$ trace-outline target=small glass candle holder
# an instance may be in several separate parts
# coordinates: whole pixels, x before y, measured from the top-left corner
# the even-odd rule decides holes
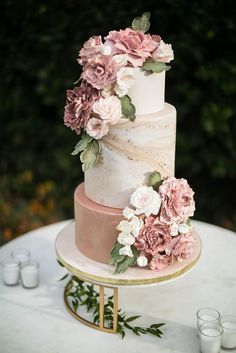
[[[226,348],[231,349],[236,347],[236,316],[232,315],[223,315],[220,319],[220,323],[223,329],[222,342],[222,347]]]
[[[223,332],[223,329],[219,322],[211,322],[207,321],[200,325],[199,330],[199,338],[200,352],[203,353],[219,353],[221,348],[221,340]]]
[[[216,310],[212,308],[202,308],[197,311],[197,328],[199,328],[201,324],[202,324],[207,321],[210,322],[219,322],[220,318],[220,313]]]
[[[3,260],[1,264],[2,266],[2,271],[4,284],[11,286],[17,285],[19,282],[19,261],[15,259],[10,258],[10,259]]]
[[[16,249],[11,252],[11,256],[15,259],[17,259],[20,263],[21,264],[27,264],[30,260],[30,251],[26,249],[20,248],[22,249]]]
[[[38,286],[39,282],[39,264],[37,261],[31,260],[29,262],[24,264],[20,264],[20,273],[22,286],[25,288],[34,288]]]

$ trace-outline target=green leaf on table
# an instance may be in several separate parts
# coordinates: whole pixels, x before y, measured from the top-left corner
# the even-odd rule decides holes
[[[149,181],[150,182],[150,186],[152,186],[154,190],[158,190],[158,189],[162,182],[161,175],[158,171],[155,171],[151,173]]]
[[[126,322],[130,322],[135,320],[141,317],[140,315],[135,315],[137,316],[132,316],[126,319]]]
[[[161,73],[161,72],[170,70],[171,66],[167,65],[164,63],[160,62],[156,62],[151,59],[147,59],[142,66],[142,69],[150,73]]]
[[[95,166],[96,162],[97,164],[98,157],[100,150],[100,146],[98,141],[94,139],[92,139],[87,145],[85,149],[82,152],[80,156],[80,159],[82,163],[82,169],[84,172],[90,168],[91,167]]]
[[[61,279],[60,277],[59,281],[62,281],[69,276],[69,273],[65,274]]]
[[[132,22],[132,29],[135,30],[143,31],[144,33],[148,31],[150,27],[150,13],[148,12],[144,12],[141,17],[136,17]]]
[[[124,117],[129,119],[130,121],[134,121],[135,119],[135,114],[136,110],[134,105],[132,104],[131,99],[128,95],[126,95],[122,97],[119,97],[121,104],[122,109],[122,113]]]
[[[56,259],[58,263],[61,267],[65,267],[63,263],[58,259]]]
[[[85,149],[92,139],[91,135],[90,137],[86,132],[83,132],[80,140],[76,145],[73,152],[70,154],[75,155],[76,155],[81,152]]]

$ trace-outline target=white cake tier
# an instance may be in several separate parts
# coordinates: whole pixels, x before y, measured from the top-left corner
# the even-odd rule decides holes
[[[148,74],[144,71],[138,68],[137,67],[135,75],[136,80],[134,86],[129,89],[128,93],[136,109],[136,114],[139,115],[155,113],[160,111],[164,109],[165,95],[165,72],[159,73]]]
[[[116,208],[125,208],[128,204],[131,193],[138,187],[147,184],[151,172],[155,170],[159,171],[162,177],[174,176],[175,152],[176,126],[176,110],[172,105],[165,103],[164,109],[160,112],[147,115],[137,116],[135,121],[131,122],[124,118],[121,119],[119,123],[111,127],[108,135],[101,140],[101,153],[100,160],[97,166],[91,168],[85,172],[85,194],[91,200],[101,205]]]

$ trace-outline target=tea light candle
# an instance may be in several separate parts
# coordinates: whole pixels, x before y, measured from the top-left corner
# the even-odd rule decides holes
[[[220,352],[221,344],[221,338],[223,331],[222,327],[219,323],[205,322],[199,328],[199,339],[200,349],[201,353],[218,353]]]
[[[21,264],[20,267],[21,281],[24,288],[34,288],[38,286],[39,278],[39,264],[37,261],[31,260],[29,262],[25,264]]]
[[[222,347],[227,348],[235,348],[236,346],[236,316],[230,315],[223,315],[220,320],[220,322],[223,328],[222,345]]]
[[[8,260],[4,260],[1,265],[2,265],[3,280],[5,284],[9,286],[13,286],[19,283],[19,263],[17,260],[11,259],[6,259]]]
[[[30,251],[26,249],[16,249],[11,252],[11,256],[15,259],[17,259],[20,263],[21,264],[25,264],[29,262],[30,258]]]
[[[200,325],[207,321],[214,322],[219,322],[220,317],[220,313],[216,310],[212,308],[202,308],[197,311],[197,327],[199,328]]]

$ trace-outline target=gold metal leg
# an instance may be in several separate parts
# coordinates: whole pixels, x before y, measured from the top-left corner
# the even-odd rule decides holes
[[[69,302],[67,294],[68,290],[71,286],[72,282],[72,280],[70,280],[65,288],[64,293],[64,300],[66,308],[71,315],[78,320],[84,324],[90,327],[106,332],[111,333],[116,333],[117,331],[118,315],[118,288],[104,286],[102,285],[98,285],[99,289],[99,325],[97,325],[92,322],[85,319],[75,312],[71,306]],[[113,323],[112,328],[106,327],[103,325],[105,324],[104,319],[104,313],[105,293],[105,288],[109,288],[114,290],[113,299]]]

